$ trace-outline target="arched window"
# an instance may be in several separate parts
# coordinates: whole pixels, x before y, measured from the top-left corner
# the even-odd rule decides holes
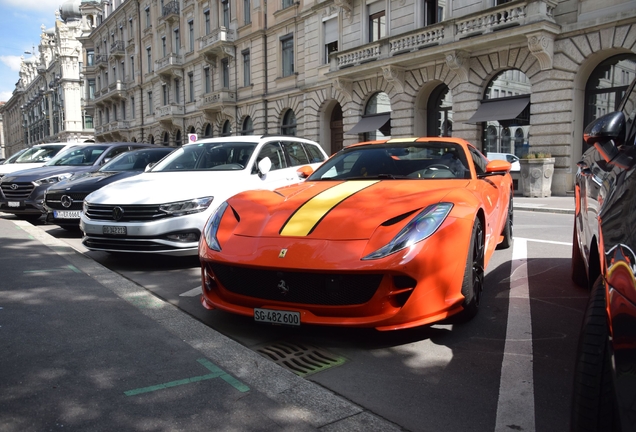
[[[155,144],[155,140],[153,135],[150,135],[149,138],[149,143],[151,144]]]
[[[244,120],[242,126],[241,135],[252,135],[254,132],[253,122],[250,116],[247,116]]]
[[[163,145],[165,146],[169,146],[169,134],[168,132],[164,132],[163,137]]]
[[[182,137],[181,132],[182,131],[178,130],[175,136],[175,146],[179,147],[180,146],[182,145]]]
[[[371,117],[376,116],[379,118],[377,129],[364,132],[364,140],[374,140],[386,138],[390,138],[391,133],[390,116],[386,114],[391,112],[391,108],[390,99],[387,93],[383,92],[378,92],[370,98],[365,108],[365,116],[369,116]],[[386,120],[383,124],[382,122],[386,117]]]
[[[221,136],[231,136],[232,132],[231,124],[229,120],[227,120],[223,123]]]
[[[208,123],[205,127],[204,136],[205,137],[212,137],[213,133],[212,134],[212,129],[211,124]]]
[[[427,121],[427,136],[433,136],[447,137],[452,135],[452,119],[453,115],[452,106],[452,95],[447,85],[443,84],[435,88],[431,94],[428,104],[427,111],[428,116]]]
[[[285,112],[283,119],[281,130],[282,135],[286,135],[295,136],[296,134],[296,128],[297,126],[295,113],[290,109]]]
[[[531,85],[529,79],[521,70],[511,69],[499,73],[488,84],[484,97],[477,111],[467,122],[482,125],[482,135],[483,149],[487,152],[515,153],[519,157],[528,151],[523,147],[518,149],[513,148],[510,136],[510,128],[516,125],[525,129],[529,128],[530,112],[530,99]],[[507,129],[507,135],[503,131]]]
[[[621,54],[610,58],[604,61],[595,68],[587,82],[585,92],[584,127],[597,118],[617,110],[626,90],[636,73],[636,55],[632,54]],[[587,145],[583,145],[581,149],[581,154],[587,149]]]

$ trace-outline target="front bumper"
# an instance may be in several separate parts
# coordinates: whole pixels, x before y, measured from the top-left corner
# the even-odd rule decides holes
[[[146,253],[176,256],[189,256],[197,254],[200,235],[209,214],[209,211],[182,216],[168,217],[154,221],[140,222],[122,222],[95,220],[89,219],[83,213],[80,219],[80,228],[84,234],[82,242],[88,250],[124,253]],[[116,227],[125,228],[126,235],[104,235],[105,227]],[[180,235],[184,236],[189,234],[192,239],[176,240],[170,237]]]
[[[41,215],[46,213],[43,203],[44,201],[44,193],[48,186],[41,186],[35,187],[31,186],[31,189],[19,194],[7,196],[4,191],[0,191],[0,212],[26,216]]]

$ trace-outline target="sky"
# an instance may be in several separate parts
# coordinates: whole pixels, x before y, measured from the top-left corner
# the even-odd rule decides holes
[[[24,51],[32,52],[35,46],[36,53],[40,40],[41,28],[42,24],[48,29],[53,28],[55,21],[55,11],[59,9],[65,0],[0,0],[0,15],[2,23],[0,27],[0,102],[5,102],[10,99],[18,81],[21,57],[28,58],[32,56]]]

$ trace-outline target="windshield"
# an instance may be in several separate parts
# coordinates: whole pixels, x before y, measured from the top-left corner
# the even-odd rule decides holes
[[[63,152],[58,153],[55,157],[45,164],[47,166],[91,166],[108,147],[109,146],[96,145],[92,144],[88,146],[81,146],[73,147]]]
[[[256,143],[244,142],[214,142],[212,143],[203,143],[185,146],[175,150],[167,157],[154,166],[150,172],[173,171],[225,171],[244,170],[256,146]]]
[[[14,163],[44,163],[52,159],[55,155],[59,153],[64,146],[36,146],[38,147],[33,147],[27,150],[16,159]]]
[[[310,176],[307,180],[346,180],[369,179],[469,179],[471,175],[464,150],[460,145],[447,142],[415,142],[376,144],[349,147],[341,151],[323,164]]]
[[[9,164],[14,163],[17,158],[27,150],[28,149],[24,149],[20,150],[16,153],[5,160],[2,164]]]
[[[149,163],[156,163],[173,150],[173,148],[168,147],[164,148],[159,148],[139,150],[130,151],[119,155],[103,166],[99,171],[104,172],[138,171],[143,171]]]

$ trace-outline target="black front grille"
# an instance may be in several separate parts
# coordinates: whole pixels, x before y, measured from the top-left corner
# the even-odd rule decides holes
[[[155,220],[168,216],[167,214],[159,210],[159,205],[103,205],[89,204],[85,215],[90,219],[94,220],[115,221],[114,213],[118,215],[119,219],[116,220],[120,222],[143,221]],[[117,208],[116,212],[113,211]]]
[[[366,303],[372,298],[379,286],[383,276],[382,274],[344,274],[282,271],[250,268],[213,263],[209,263],[211,270],[225,289],[233,293],[261,299],[292,303],[333,306],[356,305]]]
[[[46,193],[46,204],[49,208],[57,210],[82,210],[83,201],[87,194],[85,193],[66,193],[62,191],[58,192],[50,192],[50,191]],[[67,195],[72,201],[71,207],[64,207],[62,204],[62,196]]]
[[[85,237],[82,241],[83,245],[88,248],[110,250],[136,252],[154,252],[170,250],[179,250],[179,248],[174,247],[157,243],[150,240],[123,240],[115,238],[99,237]]]
[[[10,200],[12,199],[17,200],[24,200],[28,198],[31,194],[35,186],[31,183],[2,183],[1,185],[2,191],[5,197]]]

